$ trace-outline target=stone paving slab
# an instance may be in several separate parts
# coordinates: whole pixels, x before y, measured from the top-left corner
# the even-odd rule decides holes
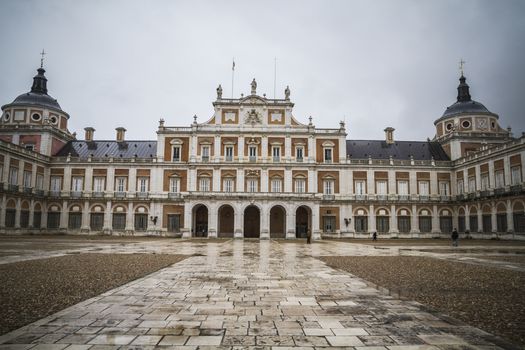
[[[500,339],[480,330],[439,315],[428,313],[419,303],[398,299],[372,287],[366,282],[348,273],[332,269],[314,257],[322,255],[357,255],[376,254],[376,249],[357,245],[330,243],[326,244],[300,245],[281,244],[273,241],[258,242],[235,240],[223,243],[195,244],[188,242],[171,245],[164,242],[142,243],[122,248],[107,245],[106,249],[112,252],[140,250],[150,252],[165,252],[170,246],[175,254],[194,254],[184,261],[75,305],[58,313],[0,337],[0,349],[148,349],[159,348],[182,349],[308,349],[336,348],[357,349],[503,349],[512,347]]]

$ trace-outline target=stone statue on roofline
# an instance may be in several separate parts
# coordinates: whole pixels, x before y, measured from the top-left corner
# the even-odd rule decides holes
[[[221,99],[222,98],[222,94],[223,90],[221,85],[220,83],[216,90],[217,92],[217,99]]]
[[[288,100],[290,99],[290,90],[288,85],[285,90],[285,99]]]
[[[254,78],[251,83],[251,94],[254,95],[256,94],[257,83],[255,79],[256,78]]]

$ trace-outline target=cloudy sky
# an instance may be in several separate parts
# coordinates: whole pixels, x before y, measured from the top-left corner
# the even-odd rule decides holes
[[[499,115],[502,127],[512,126],[515,135],[525,131],[525,116],[521,106],[525,89],[525,1],[418,1],[131,1],[52,1],[0,0],[0,104],[10,103],[18,94],[28,91],[40,59],[39,52],[45,48],[49,92],[71,116],[69,127],[83,138],[83,127],[94,126],[96,139],[113,139],[117,125],[127,127],[127,139],[154,139],[159,119],[164,117],[167,125],[189,126],[195,113],[201,123],[211,116],[216,86],[221,83],[227,97],[231,92],[231,69],[233,56],[236,63],[234,96],[249,92],[251,78],[257,78],[259,92],[273,98],[274,58],[277,58],[277,97],[282,97],[284,88],[289,84],[296,118],[304,123],[311,114],[317,127],[337,127],[340,120],[346,119],[349,139],[381,139],[386,126],[396,127],[396,139],[423,140],[434,135],[433,123],[455,99],[459,75],[458,62],[462,57],[466,62],[465,71],[474,98]]]

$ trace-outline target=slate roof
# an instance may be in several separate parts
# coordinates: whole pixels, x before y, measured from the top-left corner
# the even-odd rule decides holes
[[[411,156],[416,160],[431,160],[432,158],[437,161],[446,161],[450,160],[448,156],[438,142],[426,141],[397,141],[393,144],[388,145],[385,141],[379,140],[346,140],[347,157],[355,159],[367,159],[370,157],[373,159],[389,159],[390,155],[395,160],[410,160]]]
[[[69,154],[73,157],[87,158],[90,156],[97,158],[107,158],[111,157],[116,158],[151,158],[156,157],[157,143],[156,141],[127,141],[121,142],[113,141],[69,141],[55,156],[68,156]]]

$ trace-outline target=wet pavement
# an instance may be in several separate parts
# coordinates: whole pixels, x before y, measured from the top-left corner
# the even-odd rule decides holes
[[[431,312],[418,303],[397,298],[348,273],[329,267],[315,257],[326,255],[415,255],[463,261],[525,271],[523,264],[483,259],[483,248],[471,247],[473,256],[426,247],[376,247],[359,244],[329,241],[310,245],[272,241],[231,240],[217,243],[206,243],[187,241],[154,240],[137,242],[78,242],[55,251],[34,249],[21,244],[18,255],[8,255],[0,241],[0,263],[4,263],[79,253],[169,253],[191,255],[188,259],[68,308],[58,313],[0,337],[0,349],[151,349],[155,348],[198,349],[218,348],[229,349],[319,349],[327,347],[354,349],[504,349],[512,347],[497,337],[448,317]],[[524,247],[511,248],[511,254],[521,254]],[[490,256],[499,249],[490,247]]]

